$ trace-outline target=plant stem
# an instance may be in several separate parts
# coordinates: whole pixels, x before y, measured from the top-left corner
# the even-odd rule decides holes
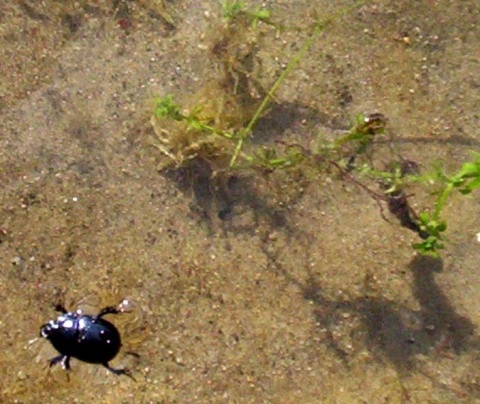
[[[277,79],[261,102],[254,115],[248,124],[238,142],[230,163],[230,167],[233,167],[243,146],[245,140],[251,133],[253,128],[264,111],[275,93],[278,89],[289,73],[293,70],[313,44],[316,37],[323,29],[323,25],[317,23],[312,33],[294,57],[289,62],[285,69]]]
[[[249,137],[255,125],[263,113],[276,92],[290,72],[294,69],[311,47],[319,33],[324,29],[326,25],[334,20],[338,17],[355,8],[368,2],[364,0],[356,2],[351,6],[343,9],[333,14],[323,21],[316,23],[312,32],[300,49],[289,62],[286,67],[272,86],[263,99],[249,123],[242,133],[238,141],[233,155],[230,162],[230,167],[234,166],[243,147],[245,139]]]
[[[451,193],[454,188],[454,184],[450,183],[448,183],[446,187],[444,189],[437,201],[435,205],[435,209],[432,218],[433,220],[438,221],[441,211],[445,205],[447,199]]]

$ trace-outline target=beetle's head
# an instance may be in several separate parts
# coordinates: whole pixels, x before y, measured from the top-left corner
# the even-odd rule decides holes
[[[79,317],[81,313],[79,310],[75,313],[69,313],[63,314],[56,319],[57,320],[52,320],[45,324],[40,328],[40,336],[45,338],[50,339],[58,332],[64,332],[75,328]]]
[[[51,321],[41,326],[40,331],[40,336],[48,339],[51,335],[54,332],[59,328],[58,323],[57,321]]]

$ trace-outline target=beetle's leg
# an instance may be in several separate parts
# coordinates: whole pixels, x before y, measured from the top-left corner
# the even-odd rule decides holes
[[[65,356],[64,360],[62,362],[62,367],[67,370],[70,370],[70,356]]]
[[[116,306],[109,306],[105,307],[97,314],[96,318],[100,318],[108,314],[115,314],[131,312],[131,309],[127,306],[129,306],[129,302],[126,298]]]
[[[101,364],[103,365],[103,366],[113,373],[117,375],[124,375],[129,377],[133,380],[136,381],[131,372],[127,369],[126,368],[122,369],[117,369],[110,367],[108,363],[106,362],[105,362]]]
[[[101,310],[100,311],[96,317],[99,318],[103,317],[104,315],[111,314],[117,314],[123,312],[114,306],[109,306],[107,307],[106,307]]]
[[[70,362],[70,356],[66,355],[59,355],[49,360],[49,367],[51,367],[59,363],[61,363],[62,367],[67,370],[70,370],[70,365],[69,360]]]
[[[52,358],[49,362],[49,367],[51,367],[59,363],[61,363],[63,368],[67,370],[66,374],[68,382],[69,381],[70,381],[69,371],[70,369],[70,365],[69,360],[70,362],[70,356],[64,355],[59,355],[59,356]]]
[[[57,364],[63,360],[64,359],[64,355],[59,355],[49,360],[49,367],[51,367]]]
[[[63,305],[64,304],[59,304],[55,305],[55,311],[60,312],[63,314],[66,314],[67,312],[67,311]]]

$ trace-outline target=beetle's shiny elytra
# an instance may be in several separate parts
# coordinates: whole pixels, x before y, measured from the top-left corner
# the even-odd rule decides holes
[[[61,305],[57,305],[55,309],[62,313],[56,320],[52,320],[45,324],[40,329],[40,335],[50,341],[53,346],[60,354],[49,361],[50,367],[60,362],[66,370],[70,370],[70,358],[73,357],[82,361],[102,365],[117,375],[125,375],[133,378],[128,369],[116,369],[109,366],[108,362],[116,356],[122,346],[120,334],[115,326],[111,323],[102,317],[108,314],[117,314],[123,312],[117,308],[112,306],[104,308],[95,316],[83,314],[80,310],[73,312],[69,312]]]

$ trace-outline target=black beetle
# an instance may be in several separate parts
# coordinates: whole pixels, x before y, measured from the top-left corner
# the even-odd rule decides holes
[[[125,375],[134,379],[128,369],[116,369],[109,366],[108,362],[116,356],[122,346],[120,334],[114,325],[101,317],[110,314],[117,314],[124,311],[113,306],[105,307],[95,316],[83,314],[80,310],[73,312],[69,312],[61,305],[56,305],[55,310],[63,313],[56,320],[52,320],[45,324],[40,329],[40,336],[49,340],[60,355],[53,358],[49,361],[50,367],[60,362],[66,370],[70,370],[70,358],[73,357],[85,362],[97,364],[101,364],[112,372],[118,375]]]

